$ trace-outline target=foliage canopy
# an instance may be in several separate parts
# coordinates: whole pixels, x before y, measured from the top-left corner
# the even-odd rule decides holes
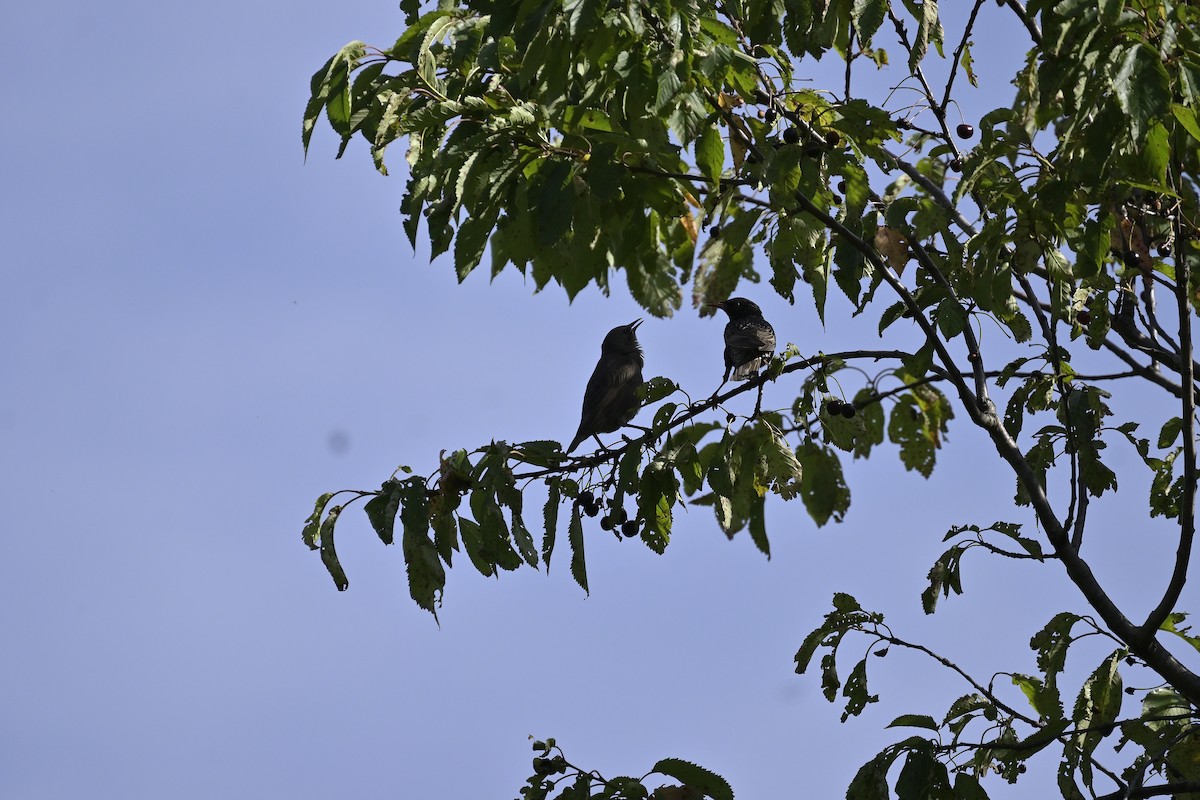
[[[1011,674],[1011,691],[966,674],[948,659],[895,634],[877,614],[844,593],[795,655],[798,673],[817,665],[826,697],[856,716],[871,702],[865,656],[847,671],[836,659],[850,638],[926,653],[970,689],[941,715],[905,714],[892,724],[917,731],[865,762],[847,797],[985,797],[985,778],[1018,781],[1030,756],[1051,747],[1059,753],[1058,789],[1065,798],[1200,792],[1197,649],[1178,604],[1194,543],[1196,440],[1192,318],[1199,306],[1197,174],[1200,167],[1200,8],[1177,0],[974,1],[947,27],[936,0],[605,0],[443,1],[430,11],[405,0],[406,30],[386,49],[350,42],[314,74],[302,128],[305,150],[322,114],[341,139],[339,158],[356,135],[365,139],[380,173],[392,143],[407,144],[403,225],[414,246],[422,225],[435,257],[449,252],[460,281],[489,258],[492,275],[513,265],[541,288],[556,283],[572,297],[591,284],[607,293],[621,277],[638,303],[657,316],[721,300],[762,276],[788,302],[811,303],[823,321],[832,291],[877,322],[885,345],[803,358],[790,346],[758,378],[698,402],[667,377],[645,383],[644,405],[656,405],[649,432],[588,455],[567,457],[558,441],[500,442],[445,454],[432,475],[401,468],[377,490],[322,494],[303,530],[340,589],[348,585],[334,549],[333,528],[346,505],[359,499],[383,543],[400,537],[413,600],[435,615],[454,556],[461,554],[483,575],[551,562],[565,504],[571,574],[587,590],[584,522],[607,504],[602,525],[663,552],[680,503],[707,506],[730,537],[743,530],[767,554],[766,498],[799,499],[818,526],[843,519],[851,500],[841,460],[870,457],[890,442],[905,468],[929,476],[953,418],[981,428],[1016,479],[1015,502],[1036,532],[1013,520],[952,528],[922,598],[927,614],[962,588],[960,563],[969,550],[1061,566],[1096,615],[1056,614],[1031,638],[1039,674]],[[1146,515],[1177,522],[1180,546],[1159,600],[1144,620],[1133,620],[1094,576],[1083,553],[1091,499],[1117,490],[1122,447],[1152,480]],[[971,124],[951,122],[959,92],[977,79],[972,41],[997,13],[1018,20],[1028,53],[1014,77],[1015,99]],[[647,797],[649,776],[608,779],[570,764],[552,740],[541,742],[524,798]],[[680,784],[656,788],[655,798],[732,797],[728,784],[701,766],[666,758],[653,771]],[[1109,402],[1120,381],[1152,393],[1166,424],[1148,436]],[[1108,638],[1113,649],[1078,687],[1059,685],[1071,644],[1090,635]],[[840,85],[810,86],[803,79],[812,59],[841,59]],[[1122,672],[1134,668],[1154,674],[1157,683],[1128,711]],[[524,519],[529,482],[545,483],[540,542]],[[793,388],[789,407],[762,410],[762,387],[770,381]],[[756,391],[760,402],[747,418],[718,413],[725,400]],[[862,71],[882,71],[905,91],[874,97]],[[1012,341],[980,346],[983,325],[1000,326]],[[897,333],[901,319],[919,334],[917,347]]]

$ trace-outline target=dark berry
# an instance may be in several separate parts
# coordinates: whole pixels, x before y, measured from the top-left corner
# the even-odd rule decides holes
[[[622,524],[621,529],[622,535],[627,538],[632,538],[638,535],[638,524],[636,520],[628,520]]]
[[[830,131],[825,134],[825,143],[831,148],[837,148],[841,143],[841,137],[836,131]]]
[[[856,409],[852,403],[845,403],[840,410],[841,416],[848,419],[853,418],[856,414]]]
[[[710,227],[709,232],[710,236],[715,239],[719,239],[721,234],[721,227],[715,224]]]
[[[599,508],[595,503],[588,505],[583,508],[584,513],[589,517],[596,517],[599,513]]]
[[[825,405],[825,410],[828,415],[833,416],[839,415],[841,413],[842,403],[839,399],[834,398],[827,401]]]
[[[955,158],[949,163],[949,167],[953,172],[960,173],[963,171],[963,164],[961,158]]]
[[[979,353],[975,351],[970,351],[967,356],[967,360],[972,364],[977,363],[980,359]]]
[[[838,182],[836,187],[838,192],[845,194],[847,189],[847,185],[844,179]]]
[[[593,492],[586,490],[581,492],[578,498],[580,505],[585,506],[593,505],[595,503]]]
[[[613,530],[614,526],[613,518],[607,515],[601,518],[600,525],[601,529],[607,531]]]
[[[1080,325],[1087,326],[1090,321],[1090,312],[1085,309],[1081,309],[1076,314],[1076,318]]]
[[[799,129],[793,126],[784,130],[783,135],[784,141],[789,144],[797,144],[800,140],[800,133]]]
[[[1172,246],[1168,243],[1164,243],[1159,246],[1157,251],[1159,256],[1164,258],[1170,256],[1172,252]]]
[[[959,138],[964,139],[970,139],[974,133],[974,127],[971,125],[966,123],[962,123],[957,126],[956,131]]]
[[[617,507],[611,512],[611,516],[615,525],[620,525],[628,520],[628,515],[624,508]]]
[[[763,117],[768,124],[773,124],[778,117],[777,113],[773,108],[769,108],[764,112]]]

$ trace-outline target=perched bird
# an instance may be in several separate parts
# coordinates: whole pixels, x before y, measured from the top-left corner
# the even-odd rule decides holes
[[[724,330],[725,349],[724,354],[725,371],[722,385],[729,380],[746,380],[755,375],[760,368],[765,366],[775,350],[776,340],[773,328],[763,317],[760,307],[748,299],[735,297],[708,306],[723,309],[730,319]]]
[[[579,428],[566,452],[570,453],[588,436],[615,431],[632,420],[640,407],[637,389],[643,383],[642,370],[645,362],[634,332],[643,320],[639,319],[629,324],[616,327],[607,334],[601,346],[601,356],[586,388]]]

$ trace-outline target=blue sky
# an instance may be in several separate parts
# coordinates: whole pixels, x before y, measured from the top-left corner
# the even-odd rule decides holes
[[[661,756],[694,760],[726,776],[741,797],[839,796],[859,765],[903,732],[881,730],[899,712],[941,713],[966,688],[927,663],[896,653],[871,665],[882,703],[843,726],[813,677],[792,674],[792,654],[841,590],[886,613],[899,634],[928,643],[970,669],[1033,670],[1027,638],[1058,610],[1084,610],[1058,569],[977,559],[966,564],[967,593],[926,618],[917,599],[950,524],[1029,519],[1011,508],[1012,481],[983,437],[958,419],[932,480],[904,472],[891,451],[849,469],[854,502],[845,524],[816,529],[798,504],[769,506],[770,562],[743,536],[728,542],[703,507],[682,514],[665,557],[588,527],[589,597],[571,582],[562,552],[548,575],[527,571],[490,581],[458,565],[451,571],[440,627],[409,600],[400,550],[381,546],[357,510],[339,524],[339,548],[352,588],[340,594],[298,536],[316,495],[330,489],[375,487],[401,463],[430,473],[440,451],[505,439],[570,438],[604,332],[641,314],[625,292],[537,293],[512,269],[490,283],[482,272],[457,285],[450,264],[411,250],[400,227],[401,150],[392,153],[393,178],[378,177],[358,143],[340,163],[324,128],[304,165],[298,136],[310,73],[347,40],[390,43],[403,26],[394,2],[152,4],[122,0],[104,7],[76,2],[14,5],[0,31],[9,120],[0,132],[0,225],[6,244],[0,300],[0,360],[7,376],[0,400],[0,487],[5,503],[0,728],[0,796],[15,798],[513,797],[529,772],[529,735],[557,737],[572,761],[611,774],[642,774]],[[1119,498],[1096,504],[1096,569],[1119,599],[1149,606],[1165,573],[1154,559],[1175,547],[1168,530],[1142,524],[1146,482],[1139,476]],[[719,382],[721,323],[686,308],[672,320],[650,320],[639,329],[650,375],[665,375],[704,395]],[[872,324],[834,316],[823,330],[805,300],[793,307],[754,285],[740,291],[760,302],[781,339],[808,353],[878,345]],[[977,110],[1001,103],[1009,90],[1002,73],[971,96]],[[768,404],[790,405],[789,386],[768,388]],[[1097,649],[1077,666],[1088,673],[1106,652]],[[1009,25],[989,3],[989,25]]]

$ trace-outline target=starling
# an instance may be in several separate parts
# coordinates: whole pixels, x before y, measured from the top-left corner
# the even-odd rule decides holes
[[[634,331],[643,320],[639,319],[629,324],[616,327],[607,334],[602,344],[600,358],[586,388],[579,428],[566,452],[570,453],[588,436],[615,431],[632,420],[640,407],[637,389],[643,382],[642,371],[644,359]]]
[[[766,364],[776,347],[776,339],[772,326],[763,318],[761,310],[754,302],[744,298],[731,298],[722,302],[708,305],[724,310],[730,319],[724,330],[725,348],[724,353],[725,371],[722,385],[729,380],[747,380]]]

